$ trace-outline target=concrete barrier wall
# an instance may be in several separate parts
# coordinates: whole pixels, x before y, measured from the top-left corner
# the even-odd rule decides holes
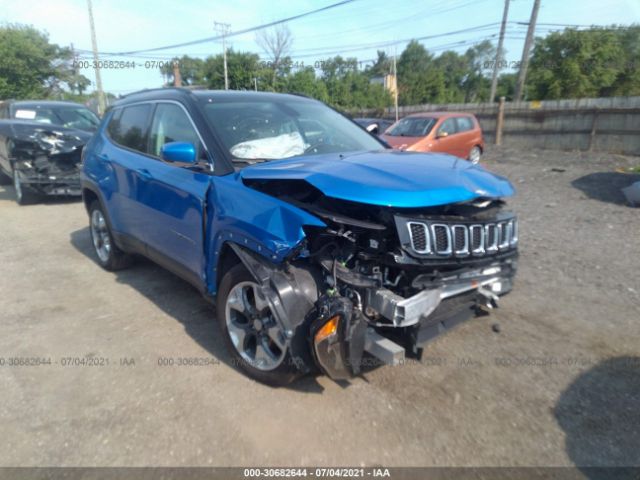
[[[503,145],[524,148],[537,148],[567,150],[591,150],[625,154],[640,155],[640,97],[613,97],[611,98],[579,99],[531,102],[506,102],[504,108]],[[477,116],[488,143],[494,143],[498,108],[498,103],[478,103],[474,104],[431,104],[400,107],[399,112],[400,117],[413,113],[436,111],[463,111],[473,113]],[[395,111],[391,108],[386,110],[382,116],[391,119],[395,119]],[[376,116],[371,112],[354,112],[354,116]]]

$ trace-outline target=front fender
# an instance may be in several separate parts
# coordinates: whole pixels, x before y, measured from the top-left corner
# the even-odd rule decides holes
[[[216,270],[224,243],[229,242],[240,245],[275,264],[279,264],[299,246],[305,237],[303,226],[327,227],[325,223],[309,213],[283,201],[252,189],[243,184],[238,174],[234,173],[226,176],[214,177],[208,194],[206,218],[206,242],[207,287],[210,294],[214,295],[217,290],[217,279]]]

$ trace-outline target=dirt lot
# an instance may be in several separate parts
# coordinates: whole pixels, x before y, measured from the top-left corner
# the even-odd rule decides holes
[[[493,315],[473,320],[431,343],[422,362],[374,369],[343,387],[324,377],[307,378],[289,388],[271,389],[246,378],[232,366],[219,336],[212,308],[187,284],[145,260],[118,275],[101,270],[92,259],[86,214],[80,201],[54,201],[20,208],[14,203],[12,187],[0,187],[0,393],[0,429],[3,438],[0,465],[383,465],[387,466],[450,465],[640,465],[640,264],[638,247],[640,210],[625,206],[618,187],[631,183],[634,177],[613,171],[615,167],[640,164],[640,159],[599,154],[490,151],[484,164],[511,179],[519,192],[513,203],[521,219],[521,262],[516,287]],[[159,366],[159,360],[183,358],[210,359],[209,366]],[[51,365],[14,365],[19,358],[51,359]],[[80,365],[90,355],[97,365]],[[492,332],[492,324],[499,322],[501,333]]]

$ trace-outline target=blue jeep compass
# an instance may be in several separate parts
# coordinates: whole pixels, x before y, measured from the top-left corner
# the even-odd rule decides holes
[[[511,289],[517,265],[518,226],[515,216],[507,210],[504,200],[515,192],[507,180],[467,161],[448,155],[393,151],[349,119],[320,102],[296,95],[246,92],[194,91],[170,88],[134,93],[117,102],[106,114],[98,130],[84,150],[81,183],[97,260],[105,269],[114,270],[128,266],[132,254],[142,254],[185,279],[216,303],[216,316],[232,356],[249,376],[268,384],[284,384],[305,373],[318,369],[336,380],[359,374],[365,353],[391,365],[401,362],[406,355],[419,358],[426,342],[478,312],[497,305],[498,297]]]

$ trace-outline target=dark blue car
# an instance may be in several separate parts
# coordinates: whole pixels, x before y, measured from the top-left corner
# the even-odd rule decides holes
[[[182,89],[159,89],[129,95],[111,107],[84,153],[81,183],[98,263],[112,271],[129,265],[132,254],[142,254],[184,278],[216,303],[216,315],[233,358],[253,378],[271,384],[284,384],[305,373],[319,369],[336,380],[360,373],[366,352],[384,363],[397,364],[407,355],[420,358],[425,342],[483,309],[495,306],[499,296],[510,290],[516,269],[518,232],[516,217],[507,210],[504,199],[514,193],[509,181],[454,156],[393,151],[349,119],[320,102],[300,96],[249,92],[190,91]]]

